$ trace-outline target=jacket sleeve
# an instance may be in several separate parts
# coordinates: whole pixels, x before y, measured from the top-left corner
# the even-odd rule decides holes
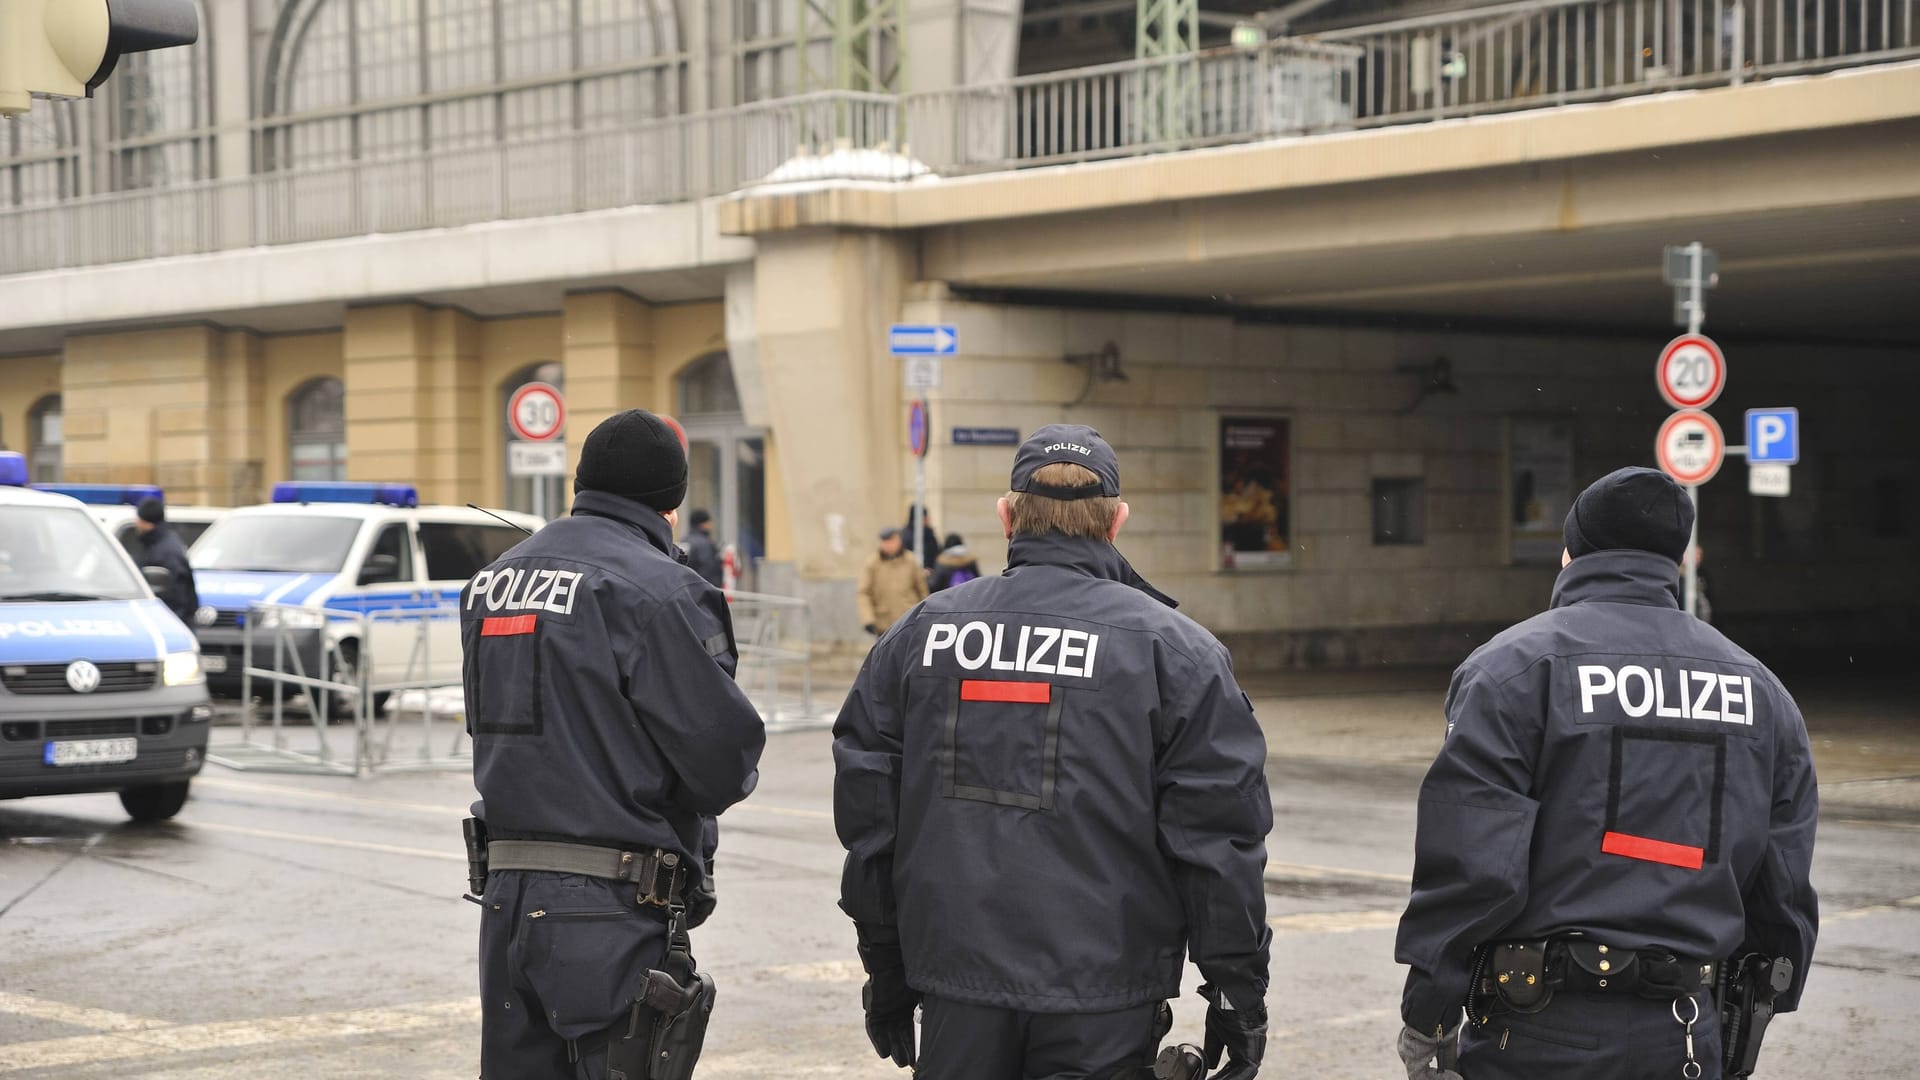
[[[765,743],[764,722],[734,679],[735,651],[731,620],[722,595],[704,582],[692,582],[648,610],[627,655],[624,686],[629,702],[677,776],[679,803],[700,815],[717,815],[750,794],[758,782],[757,764]]]
[[[862,568],[856,592],[858,615],[860,622],[863,626],[877,624],[874,596],[877,586],[876,564],[870,559]]]
[[[892,874],[898,819],[902,747],[899,679],[889,677],[891,643],[900,639],[894,633],[871,652],[835,722],[833,753],[835,765],[834,806],[836,832],[847,853],[843,869],[840,907],[860,926],[870,928],[892,927],[897,923]]]
[[[1226,993],[1238,1007],[1250,1009],[1262,1005],[1267,987],[1271,931],[1267,924],[1264,892],[1265,838],[1272,825],[1271,798],[1264,771],[1266,743],[1249,701],[1236,683],[1224,650],[1209,663],[1195,666],[1166,718],[1166,727],[1156,760],[1159,844],[1172,869],[1187,920],[1191,957],[1205,978]]]
[[[1528,891],[1531,842],[1539,805],[1529,794],[1546,718],[1536,710],[1510,708],[1504,689],[1476,668],[1457,671],[1447,699],[1448,735],[1420,790],[1411,899],[1399,927],[1395,958],[1410,968],[1403,995],[1403,1020],[1421,1033],[1450,1030],[1458,1019],[1469,988],[1473,955],[1478,946],[1494,939],[1524,906]]]
[[[1819,924],[1818,898],[1809,879],[1818,811],[1817,785],[1809,741],[1800,711],[1783,689],[1775,689],[1784,708],[1780,709],[1768,844],[1758,871],[1744,889],[1745,939],[1740,951],[1790,959],[1794,965],[1792,985],[1776,1001],[1777,1012],[1796,1010],[1809,969]]]

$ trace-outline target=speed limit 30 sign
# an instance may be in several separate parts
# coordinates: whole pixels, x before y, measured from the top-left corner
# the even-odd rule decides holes
[[[532,382],[521,387],[511,397],[508,407],[508,420],[513,433],[519,438],[527,441],[542,442],[554,439],[563,432],[565,421],[565,410],[561,391],[552,385],[541,382]]]
[[[1726,383],[1727,370],[1724,355],[1717,344],[1703,334],[1689,333],[1675,338],[1661,351],[1656,370],[1657,382],[1663,398],[1676,409],[1704,409],[1718,398]]]

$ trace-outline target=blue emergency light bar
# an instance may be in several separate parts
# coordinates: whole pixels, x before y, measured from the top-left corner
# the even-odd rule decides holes
[[[164,489],[154,485],[65,484],[55,483],[32,484],[34,490],[69,496],[88,505],[137,505],[145,499],[150,498],[164,501]]]
[[[23,454],[16,452],[0,452],[0,486],[26,486],[29,476],[26,459]]]
[[[412,485],[356,482],[281,482],[274,485],[271,501],[275,503],[348,503],[412,508],[419,505],[417,490]]]

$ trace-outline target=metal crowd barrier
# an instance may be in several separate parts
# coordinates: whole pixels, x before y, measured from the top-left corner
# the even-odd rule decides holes
[[[735,591],[729,593],[739,665],[737,681],[758,706],[769,726],[816,721],[812,688],[812,644],[810,606],[804,599],[777,595]],[[790,702],[782,693],[782,672],[797,667],[800,683],[798,702]]]
[[[209,747],[208,760],[237,770],[359,776],[378,771],[469,768],[472,756],[463,721],[435,715],[435,691],[460,684],[458,678],[435,678],[433,667],[433,630],[458,621],[458,608],[451,603],[371,612],[355,612],[266,603],[250,604],[244,623],[241,682],[242,712],[237,741],[217,741]],[[289,704],[304,704],[307,724],[287,712]],[[349,732],[331,730],[335,719],[350,720]],[[383,719],[377,705],[390,698],[392,706]]]

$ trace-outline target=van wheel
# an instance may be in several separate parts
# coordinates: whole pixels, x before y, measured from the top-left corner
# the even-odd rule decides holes
[[[155,822],[171,819],[181,810],[188,798],[190,781],[178,781],[127,788],[118,793],[123,807],[135,822]]]
[[[341,641],[338,647],[338,658],[334,660],[330,681],[345,683],[356,683],[359,678],[359,641],[351,639]],[[330,720],[351,720],[356,716],[358,695],[340,692],[329,692],[328,716]],[[377,717],[384,709],[391,696],[391,692],[375,692],[372,696],[373,714]]]

